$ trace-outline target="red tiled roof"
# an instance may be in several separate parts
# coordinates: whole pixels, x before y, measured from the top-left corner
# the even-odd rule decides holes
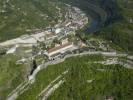
[[[69,43],[56,47],[53,48],[48,50],[48,53],[51,53],[52,52],[60,49],[68,46],[72,44],[72,43],[69,42]]]

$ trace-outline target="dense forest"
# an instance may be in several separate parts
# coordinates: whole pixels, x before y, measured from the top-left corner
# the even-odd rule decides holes
[[[127,51],[129,51],[133,52],[133,44],[132,46],[133,40],[133,7],[130,5],[133,5],[133,1],[129,0],[117,0],[117,6],[119,7],[119,11],[118,13],[120,14],[118,18],[119,19],[111,19],[113,20],[112,22],[114,23],[108,24],[110,25],[104,27],[101,31],[99,35],[102,35],[102,37],[107,38],[105,39],[110,40],[121,47],[122,48]]]

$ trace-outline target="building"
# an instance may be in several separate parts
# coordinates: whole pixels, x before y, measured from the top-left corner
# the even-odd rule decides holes
[[[74,43],[69,42],[67,43],[66,43],[57,47],[55,47],[51,49],[48,50],[48,56],[50,57],[54,55],[59,53],[63,53],[69,50],[71,50],[76,47],[72,44]]]

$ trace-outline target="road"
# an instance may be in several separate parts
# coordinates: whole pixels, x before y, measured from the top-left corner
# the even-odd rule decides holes
[[[86,52],[75,54],[71,54],[67,55],[63,58],[62,59],[58,59],[51,61],[49,61],[45,63],[38,66],[36,70],[35,70],[31,76],[29,76],[29,80],[21,85],[16,88],[18,89],[16,89],[11,93],[10,94],[7,99],[8,100],[14,100],[21,94],[25,91],[25,86],[26,88],[29,84],[33,84],[35,82],[35,78],[38,72],[41,70],[46,68],[50,65],[57,64],[63,62],[68,58],[79,56],[88,55],[100,55],[110,57],[128,57],[128,55],[126,54],[118,54],[115,52],[104,52],[98,51],[92,52],[88,51],[90,52]],[[132,64],[131,64],[120,62],[117,63],[125,66],[124,67],[131,69],[133,69]],[[116,62],[113,63],[116,64]]]
[[[64,83],[64,79],[61,79],[64,77],[62,76],[68,73],[68,70],[64,72],[60,75],[47,86],[38,96],[37,98],[42,99],[40,100],[45,100],[57,89],[60,85]]]

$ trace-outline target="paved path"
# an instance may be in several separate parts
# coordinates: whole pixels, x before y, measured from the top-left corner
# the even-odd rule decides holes
[[[29,82],[25,82],[27,81],[24,82],[21,84],[14,90],[9,94],[7,100],[16,100],[16,99],[19,95],[19,94],[23,93],[24,89],[25,91],[25,86],[26,88],[29,84]]]
[[[59,88],[60,85],[64,83],[64,80],[60,80],[58,83],[53,86],[48,90],[44,93],[42,100],[47,100],[48,97],[58,88]]]
[[[51,82],[49,85],[40,93],[37,98],[39,97],[39,98],[44,98],[42,100],[46,100],[62,84],[64,83],[64,80],[60,78],[63,78],[63,75],[64,75],[68,73],[68,71],[63,72],[62,74],[58,76],[57,78]],[[58,82],[57,81],[58,81]],[[56,82],[57,82],[57,83]]]

